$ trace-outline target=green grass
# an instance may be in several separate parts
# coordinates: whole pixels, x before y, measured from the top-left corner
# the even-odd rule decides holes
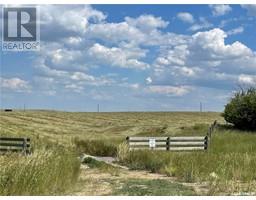
[[[210,148],[208,152],[170,152],[148,151],[132,151],[128,153],[125,150],[126,146],[121,146],[118,153],[121,163],[126,165],[133,169],[145,169],[154,172],[163,173],[169,176],[178,177],[181,181],[188,182],[198,182],[207,181],[210,185],[210,194],[214,194],[224,192],[232,193],[241,191],[248,192],[256,192],[255,182],[256,184],[256,134],[249,132],[248,133],[235,130],[227,130],[222,128],[215,132],[212,139]]]
[[[85,153],[90,155],[99,156],[110,156],[115,157],[117,152],[117,144],[113,141],[96,140],[84,139],[75,138],[73,141],[74,144],[79,153]]]
[[[170,181],[166,180],[157,179],[153,180],[141,179],[131,179],[127,180],[123,180],[122,182],[118,183],[120,187],[116,187],[114,193],[113,191],[113,195],[117,195],[138,196],[177,196],[181,195],[186,196],[191,195],[195,195],[195,192],[190,188],[184,186],[180,184],[174,183]]]
[[[60,194],[70,187],[71,185],[75,183],[79,174],[80,163],[73,152],[69,149],[65,149],[60,147],[56,147],[56,148],[36,150],[33,154],[29,156],[25,156],[18,154],[8,154],[0,156],[0,195],[41,195]]]

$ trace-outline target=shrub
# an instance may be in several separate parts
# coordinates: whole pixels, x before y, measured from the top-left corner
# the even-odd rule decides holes
[[[236,127],[240,129],[256,130],[256,88],[250,88],[250,89],[239,91],[232,97],[230,101],[225,107],[224,113],[222,115],[225,119],[227,122],[231,123]]]
[[[95,156],[116,156],[117,150],[117,145],[105,140],[83,140],[76,138],[73,141],[79,153],[84,153]]]

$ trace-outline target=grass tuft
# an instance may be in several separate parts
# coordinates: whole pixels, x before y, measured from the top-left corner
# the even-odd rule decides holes
[[[55,148],[47,151],[41,150],[35,151],[32,155],[28,156],[23,156],[19,154],[9,154],[0,156],[0,195],[39,195],[60,194],[67,189],[76,181],[79,174],[80,162],[76,157],[72,150],[68,150],[60,147]]]

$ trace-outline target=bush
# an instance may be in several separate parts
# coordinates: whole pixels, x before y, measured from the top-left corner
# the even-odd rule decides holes
[[[84,153],[95,156],[116,156],[117,152],[117,145],[105,140],[91,140],[81,139],[75,138],[74,141],[73,141],[79,153]]]
[[[250,89],[237,92],[231,99],[231,100],[225,107],[224,113],[222,115],[225,119],[227,122],[231,123],[237,128],[241,129],[256,130],[256,88],[250,88]]]

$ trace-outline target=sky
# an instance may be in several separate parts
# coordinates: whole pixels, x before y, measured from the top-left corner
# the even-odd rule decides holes
[[[2,108],[23,108],[24,103],[27,109],[50,109],[70,111],[97,111],[97,105],[100,104],[100,111],[199,111],[201,101],[204,111],[223,111],[225,105],[236,90],[242,87],[256,86],[256,5],[40,5],[40,51],[34,52],[9,52],[1,50],[0,103]]]

